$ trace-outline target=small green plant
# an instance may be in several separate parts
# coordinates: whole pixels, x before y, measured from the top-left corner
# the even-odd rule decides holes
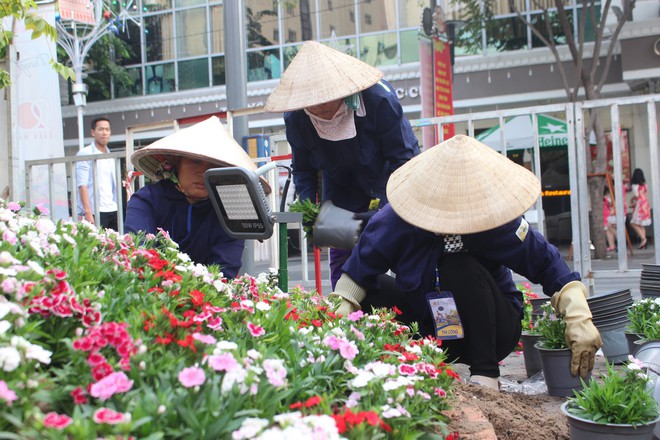
[[[561,315],[556,313],[550,302],[547,302],[541,306],[542,314],[536,321],[535,327],[537,332],[541,335],[541,343],[543,347],[551,349],[562,349],[569,348],[565,340],[565,331],[566,325]]]
[[[574,415],[600,424],[628,424],[633,425],[646,424],[658,418],[660,414],[658,410],[658,404],[653,396],[653,388],[649,386],[650,378],[642,362],[629,355],[629,362],[620,371],[616,371],[612,365],[607,364],[607,372],[601,375],[600,380],[591,380],[588,385],[583,383],[584,388],[580,391],[576,391],[574,397],[568,399],[567,411]]]
[[[644,340],[649,340],[660,339],[660,298],[646,298],[634,302],[632,306],[628,308],[628,317],[630,321],[628,328],[629,332],[640,334]]]
[[[303,229],[308,240],[313,240],[313,226],[319,214],[321,204],[315,203],[308,199],[300,200],[302,199],[298,198],[289,205],[289,211],[302,213],[303,219]]]

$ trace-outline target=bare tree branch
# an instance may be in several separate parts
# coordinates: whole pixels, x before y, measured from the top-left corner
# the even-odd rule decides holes
[[[514,0],[509,0],[509,4],[512,11],[516,13],[517,17],[524,23],[526,27],[532,30],[532,31],[551,52],[556,62],[564,88],[570,101],[572,99],[570,86],[568,80],[562,61],[554,40],[550,41],[528,21],[515,5]],[[547,8],[543,8],[543,12],[547,12]]]
[[[566,43],[570,52],[576,68],[575,84],[572,88],[569,84],[566,87],[567,95],[570,101],[576,101],[581,81],[582,67],[582,62],[581,55],[582,47],[577,47],[575,41],[573,30],[565,10],[563,2],[560,0],[555,0],[554,2],[557,10],[557,14],[559,22],[566,36]],[[563,64],[560,59],[557,64]]]
[[[611,5],[611,0],[606,0],[604,5],[601,9],[602,13],[600,21],[597,28],[592,55],[592,63],[589,70],[589,81],[590,87],[593,87],[597,80],[595,80],[600,56],[600,52],[602,45],[604,32],[606,28],[606,21]],[[595,1],[591,0],[591,7],[595,8]],[[590,93],[592,90],[587,91],[585,85],[585,93]]]
[[[614,50],[620,33],[625,23],[627,18],[634,7],[637,0],[624,0],[623,4],[624,8],[623,13],[621,17],[617,17],[618,21],[615,29],[610,39],[610,43],[606,57],[604,68],[603,68],[601,77],[598,83],[595,87],[596,92],[599,94],[606,80],[613,57]]]

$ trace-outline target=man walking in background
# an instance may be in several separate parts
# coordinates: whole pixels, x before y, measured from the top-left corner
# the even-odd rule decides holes
[[[85,220],[91,223],[95,221],[94,216],[96,203],[98,203],[100,215],[99,223],[102,227],[117,230],[117,193],[115,163],[115,159],[104,159],[95,161],[80,161],[76,163],[76,179],[78,186],[78,210],[79,220]],[[77,156],[101,154],[109,154],[108,144],[110,139],[111,129],[109,120],[103,116],[93,120],[91,124],[91,134],[94,139],[92,143],[78,152]],[[94,194],[94,175],[92,165],[96,163],[96,176],[98,184],[98,194]]]

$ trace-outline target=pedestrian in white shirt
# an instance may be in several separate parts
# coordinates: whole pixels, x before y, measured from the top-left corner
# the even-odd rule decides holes
[[[98,203],[100,216],[99,223],[103,228],[117,229],[117,193],[115,163],[115,159],[104,159],[95,161],[80,161],[76,163],[76,179],[78,186],[78,212],[79,220],[86,220],[91,223],[95,222],[94,216],[96,203]],[[91,134],[94,139],[92,143],[78,152],[77,156],[101,154],[110,154],[108,144],[110,139],[111,129],[109,120],[103,116],[93,120],[91,124]],[[92,165],[96,163],[96,175],[99,195],[94,194],[94,175]]]

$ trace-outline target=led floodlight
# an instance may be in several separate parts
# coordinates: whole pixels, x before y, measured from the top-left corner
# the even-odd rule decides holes
[[[204,173],[205,183],[211,200],[222,227],[229,236],[236,239],[256,239],[260,240],[269,238],[273,232],[274,217],[271,213],[263,188],[256,173],[240,167],[211,168]]]

